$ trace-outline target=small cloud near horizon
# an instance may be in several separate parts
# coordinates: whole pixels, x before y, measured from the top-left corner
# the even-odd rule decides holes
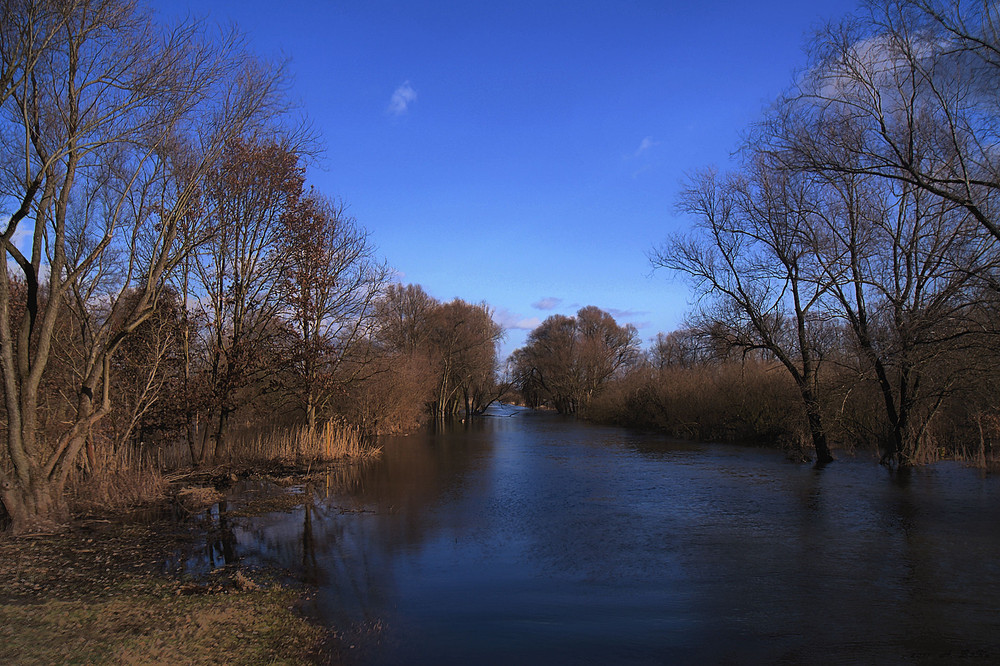
[[[411,85],[409,79],[396,88],[391,97],[387,110],[389,114],[397,116],[403,115],[407,112],[409,105],[417,99],[417,92]]]
[[[559,306],[563,301],[563,299],[554,297],[547,297],[531,304],[532,307],[539,310],[552,310]]]
[[[510,330],[523,330],[530,331],[536,328],[541,324],[541,320],[537,317],[524,317],[520,315],[501,308],[496,310],[493,315],[493,320],[504,328]]]

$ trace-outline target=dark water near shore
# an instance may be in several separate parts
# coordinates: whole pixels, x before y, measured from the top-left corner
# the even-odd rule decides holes
[[[890,473],[870,459],[843,458],[821,472],[789,461],[779,452],[718,445],[681,444],[657,436],[577,423],[555,416],[502,407],[480,421],[444,432],[389,440],[380,461],[338,473],[322,486],[302,488],[306,506],[254,518],[225,518],[224,542],[211,545],[211,557],[279,566],[318,587],[309,612],[340,630],[348,645],[347,659],[364,663],[927,663],[988,662],[1000,657],[1000,480],[954,464],[938,464],[903,475]]]

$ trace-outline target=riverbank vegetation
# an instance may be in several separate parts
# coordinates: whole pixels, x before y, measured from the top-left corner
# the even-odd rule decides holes
[[[868,4],[863,11],[819,32],[810,43],[811,62],[794,85],[749,132],[740,154],[742,166],[727,175],[708,170],[691,177],[677,207],[694,225],[651,251],[651,265],[688,279],[696,305],[686,329],[658,338],[644,361],[623,365],[583,413],[602,421],[662,428],[678,436],[782,442],[798,450],[811,447],[819,464],[830,461],[832,445],[878,449],[882,463],[905,466],[952,455],[986,464],[996,456],[998,437],[998,312],[1000,308],[1000,232],[996,217],[1000,163],[996,150],[996,84],[1000,79],[996,7],[977,3],[909,1]]]
[[[286,96],[287,80],[283,67],[248,54],[236,32],[218,37],[208,24],[193,20],[162,26],[140,3],[105,0],[3,0],[0,33],[0,100],[4,145],[0,189],[7,218],[1,231],[6,259],[0,263],[0,365],[3,393],[2,428],[6,444],[0,454],[0,523],[21,531],[63,523],[68,516],[67,494],[112,506],[142,501],[161,493],[163,470],[271,457],[369,456],[376,435],[413,427],[429,418],[482,410],[497,397],[497,344],[503,334],[486,304],[436,301],[417,286],[394,285],[389,268],[344,204],[306,185],[306,171],[318,142]]]
[[[877,449],[886,464],[908,465],[947,455],[987,462],[995,456],[998,428],[997,334],[1000,284],[995,85],[1000,74],[995,10],[972,3],[916,0],[875,4],[814,36],[809,67],[747,135],[740,167],[726,175],[707,170],[691,178],[678,204],[692,227],[652,250],[652,265],[689,279],[696,306],[683,330],[660,335],[644,353],[635,328],[592,306],[545,320],[512,356],[501,382],[497,347],[504,334],[487,303],[436,300],[420,286],[399,284],[345,204],[306,182],[319,142],[288,98],[284,67],[248,54],[238,33],[220,37],[201,21],[162,25],[138,3],[104,0],[0,0],[0,98],[4,151],[0,173],[5,261],[0,262],[0,377],[3,389],[0,523],[20,531],[66,522],[72,499],[120,507],[162,495],[164,470],[270,458],[314,459],[371,455],[377,435],[412,429],[430,420],[479,414],[513,387],[523,403],[613,423],[661,428],[677,436],[778,443],[826,462],[836,447]]]

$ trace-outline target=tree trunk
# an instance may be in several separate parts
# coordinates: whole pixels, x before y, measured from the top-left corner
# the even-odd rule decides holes
[[[317,411],[312,391],[310,388],[307,396],[306,413],[307,427],[310,434],[315,433],[316,429]]]
[[[822,422],[822,418],[818,401],[809,392],[809,396],[803,395],[805,403],[809,428],[816,455],[815,467],[821,468],[834,461]]]
[[[904,433],[901,423],[905,422],[905,415],[901,414],[896,402],[892,386],[885,366],[875,353],[870,345],[866,350],[873,361],[879,385],[883,396],[886,412],[892,428],[892,432],[880,460],[880,464],[889,465],[900,463],[904,446]]]
[[[26,488],[22,488],[13,481],[8,481],[0,491],[0,496],[11,520],[11,531],[15,534],[53,529],[68,520],[68,509],[63,498],[62,484],[57,481],[45,480],[43,481],[34,481]]]
[[[218,427],[216,434],[215,449],[213,457],[214,464],[221,464],[229,458],[227,434],[227,428],[230,410],[225,408],[220,411]]]

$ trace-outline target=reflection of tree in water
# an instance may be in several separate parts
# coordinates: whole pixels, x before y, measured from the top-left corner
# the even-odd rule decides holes
[[[291,512],[273,513],[242,520],[234,531],[243,563],[273,566],[318,589],[309,611],[342,631],[355,627],[363,630],[382,621],[393,607],[396,585],[393,562],[397,555],[425,542],[436,530],[437,520],[427,508],[439,504],[443,496],[455,490],[450,485],[466,477],[492,440],[474,435],[483,428],[477,424],[434,435],[408,437],[385,448],[381,459],[362,464],[331,467],[323,480],[305,487],[302,504]],[[472,526],[478,517],[470,514],[465,520]]]
[[[312,509],[312,494],[311,489],[307,489],[306,500],[303,505],[304,511],[302,546],[302,576],[305,581],[314,585],[318,584],[319,575],[314,536],[311,517]]]
[[[240,562],[239,539],[237,533],[239,521],[230,515],[230,506],[226,500],[222,500],[193,519],[195,523],[200,523],[205,529],[205,540],[199,544],[180,549],[167,555],[163,566],[164,570],[195,576],[200,576],[222,567]]]
[[[493,442],[481,421],[432,434],[410,436],[383,450],[383,458],[365,463],[334,466],[323,479],[298,490],[283,488],[271,483],[234,488],[228,499],[209,515],[212,525],[205,543],[183,561],[186,571],[205,571],[237,561],[243,566],[272,568],[317,589],[304,610],[351,641],[356,634],[359,646],[379,642],[374,632],[394,614],[398,585],[394,574],[396,557],[433,538],[441,519],[428,509],[439,505],[444,497],[459,490],[483,459],[488,459]],[[301,492],[301,503],[291,510],[248,516],[239,511],[249,495],[266,497]],[[450,517],[449,529],[473,529],[481,517],[475,506]]]
[[[206,553],[210,566],[214,568],[237,563],[238,559],[236,551],[237,541],[228,513],[228,503],[224,499],[218,503],[218,520],[215,528],[209,532],[206,545]]]
[[[301,505],[290,511],[238,518],[237,525],[227,530],[235,539],[232,553],[240,555],[244,564],[272,568],[318,589],[309,612],[342,631],[376,623],[386,605],[383,590],[392,586],[392,581],[386,578],[387,567],[373,556],[373,549],[368,546],[376,539],[370,532],[368,516],[360,516],[325,499],[325,487],[315,488],[310,484],[304,489]],[[211,544],[216,552],[227,552],[225,540]]]

